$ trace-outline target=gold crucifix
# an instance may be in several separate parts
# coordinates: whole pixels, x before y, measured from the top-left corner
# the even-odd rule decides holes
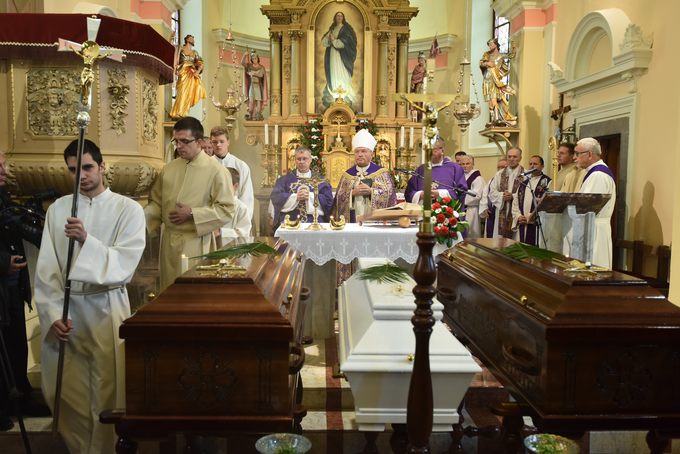
[[[340,102],[344,102],[344,97],[348,92],[348,91],[343,89],[342,85],[339,85],[334,92],[334,93],[338,94],[338,99]]]
[[[335,147],[343,147],[344,145],[340,135],[341,118],[338,118],[334,121],[337,123],[337,136],[335,142]]]
[[[307,178],[300,178],[300,181],[311,186],[314,196],[314,200],[313,204],[314,208],[314,222],[305,230],[311,230],[315,231],[326,230],[318,221],[318,210],[319,202],[318,195],[319,185],[327,180],[319,175],[314,175],[313,177]]]

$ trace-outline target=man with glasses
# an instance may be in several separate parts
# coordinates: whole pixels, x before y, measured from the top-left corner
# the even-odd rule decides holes
[[[432,160],[432,199],[449,197],[457,200],[457,193],[453,190],[440,186],[440,183],[463,190],[468,190],[464,170],[462,166],[449,160],[444,160],[445,148],[445,141],[440,136],[437,140],[433,149]],[[416,177],[411,177],[405,190],[405,198],[407,202],[423,204],[424,186],[424,179]],[[424,164],[416,168],[416,173],[424,177]],[[464,204],[464,195],[460,200]]]
[[[201,150],[204,132],[201,122],[192,117],[185,117],[175,124],[173,141],[178,150],[180,158],[168,163],[161,171],[151,190],[145,212],[148,232],[152,232],[162,223],[166,226],[161,240],[160,279],[160,290],[167,288],[181,273],[181,254],[192,257],[214,251],[216,247],[214,231],[225,225],[232,217],[234,210],[234,198],[231,177],[227,169]]]
[[[512,204],[521,184],[519,175],[524,172],[524,168],[520,164],[522,156],[522,150],[516,146],[507,151],[506,157],[508,162],[508,167],[498,172],[495,176],[493,182],[490,187],[489,198],[491,202],[497,209],[497,218],[494,223],[493,238],[513,238],[512,223]]]
[[[352,144],[356,165],[345,171],[339,182],[332,212],[335,219],[343,215],[348,222],[356,222],[356,217],[374,210],[396,205],[397,201],[395,189],[389,171],[372,162],[373,154],[377,141],[367,130],[362,129],[353,137]]]
[[[310,168],[312,158],[310,150],[305,147],[296,148],[295,155],[296,170],[286,175],[279,177],[276,182],[271,194],[271,201],[275,210],[273,230],[275,232],[283,221],[286,215],[290,215],[290,220],[296,220],[299,216],[302,222],[313,222],[314,204],[314,194],[308,185],[299,179],[304,178],[311,178],[316,175]],[[319,204],[318,208],[319,218],[327,222],[333,201],[332,189],[330,184],[326,182],[320,184],[318,190]]]
[[[583,182],[577,192],[589,194],[610,194],[611,198],[596,216],[593,255],[593,264],[611,269],[612,265],[612,251],[611,218],[616,202],[616,183],[613,173],[601,158],[601,148],[599,142],[593,138],[584,138],[577,142],[575,153],[577,164],[584,172]]]

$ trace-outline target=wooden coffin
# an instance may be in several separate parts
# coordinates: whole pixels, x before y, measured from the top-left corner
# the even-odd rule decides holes
[[[359,431],[383,431],[386,424],[406,424],[407,401],[413,368],[413,356],[415,352],[415,338],[411,321],[416,307],[412,290],[416,284],[413,278],[402,284],[382,283],[360,280],[358,274],[355,274],[338,289],[339,353],[340,369],[346,376],[350,384],[355,404],[355,417]],[[468,350],[449,334],[445,326],[441,323],[443,306],[434,299],[432,307],[436,321],[430,340],[430,362],[434,399],[433,431],[450,432],[452,424],[459,423],[458,408],[475,374],[482,371]],[[387,259],[361,258],[357,262],[360,269],[392,262]]]
[[[235,271],[224,277],[203,274],[194,267],[182,275],[153,301],[124,322],[120,329],[120,336],[125,339],[126,359],[126,414],[117,424],[117,434],[127,438],[152,431],[249,432],[290,432],[305,412],[298,400],[299,371],[304,363],[304,351],[300,345],[305,304],[300,301],[303,272],[300,254],[282,240],[263,238],[258,240],[267,241],[281,253],[280,257],[267,256],[235,260],[236,264],[245,267],[245,271]],[[202,261],[199,265],[212,264],[216,261]]]
[[[605,278],[589,280],[566,276],[564,268],[552,262],[529,259],[522,261],[507,258],[498,252],[499,248],[513,244],[512,240],[472,239],[458,245],[440,257],[438,276],[438,300],[444,304],[444,319],[453,331],[494,374],[526,410],[540,430],[550,432],[592,430],[627,430],[674,429],[680,425],[680,310],[642,280],[616,272]]]

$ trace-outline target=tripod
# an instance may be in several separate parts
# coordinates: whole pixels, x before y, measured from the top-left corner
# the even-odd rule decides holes
[[[9,360],[3,335],[0,332],[0,371],[2,374],[1,378],[8,392],[8,398],[13,404],[18,420],[25,448],[27,454],[32,454],[19,404],[19,400],[22,395],[17,389],[13,374],[11,370]]]

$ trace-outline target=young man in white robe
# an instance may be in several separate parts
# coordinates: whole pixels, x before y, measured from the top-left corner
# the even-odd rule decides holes
[[[34,291],[43,338],[42,349],[42,389],[46,401],[53,410],[55,403],[59,343],[66,342],[59,422],[60,433],[71,453],[113,453],[116,439],[114,427],[99,423],[99,413],[104,410],[125,407],[124,360],[124,345],[118,334],[119,325],[131,315],[126,285],[132,278],[145,247],[145,221],[142,207],[132,199],[116,194],[104,187],[102,178],[105,168],[99,148],[92,141],[86,140],[81,166],[78,218],[70,218],[73,194],[60,198],[48,208],[37,264]],[[72,282],[67,325],[62,322],[69,238],[75,241],[73,263],[69,276]],[[73,141],[63,153],[71,175],[75,176],[77,141]]]
[[[578,167],[584,170],[584,177],[583,182],[577,192],[591,194],[611,194],[610,199],[596,216],[595,225],[595,233],[592,264],[598,266],[612,269],[612,257],[613,251],[611,229],[611,219],[616,203],[616,184],[613,173],[601,158],[601,148],[599,142],[593,138],[584,138],[577,142],[575,153]]]
[[[468,193],[465,198],[465,218],[468,222],[470,226],[467,237],[470,238],[482,238],[480,211],[480,204],[486,184],[479,171],[474,169],[474,156],[466,155],[461,158],[461,164],[465,172],[465,177],[469,192],[477,195],[473,196]]]
[[[249,216],[252,219],[254,211],[254,193],[250,169],[246,163],[229,152],[229,147],[230,141],[227,129],[221,126],[216,126],[211,129],[211,139],[213,147],[213,157],[226,168],[234,168],[239,171],[240,181],[238,192],[235,192],[235,196],[239,200],[247,207]]]
[[[235,208],[231,220],[220,229],[219,232],[223,245],[236,238],[250,237],[252,225],[248,210],[245,204],[235,196],[234,201]],[[227,169],[230,173],[232,179],[234,195],[238,193],[240,178],[238,170],[234,168],[228,167]]]

